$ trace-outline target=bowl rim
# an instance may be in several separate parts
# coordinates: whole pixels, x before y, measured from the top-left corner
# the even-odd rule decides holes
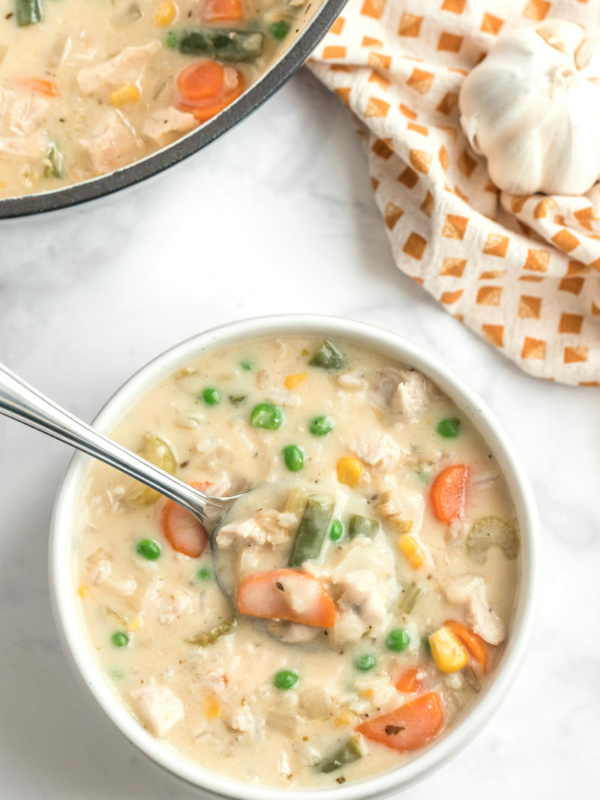
[[[57,189],[28,195],[0,198],[0,223],[5,219],[19,219],[38,214],[62,210],[105,197],[145,181],[193,155],[251,114],[277,91],[304,63],[328,31],[348,0],[323,0],[322,4],[283,55],[273,63],[247,91],[215,117],[174,142],[134,162],[109,173]]]
[[[324,789],[290,789],[296,800],[330,800],[333,791],[337,800],[364,800],[406,788],[441,766],[473,739],[489,720],[509,690],[525,657],[526,646],[532,630],[540,584],[541,556],[541,536],[539,518],[531,485],[513,445],[490,409],[467,383],[438,358],[400,336],[375,326],[339,317],[310,314],[291,314],[258,317],[227,323],[195,335],[163,352],[132,375],[111,397],[91,423],[102,432],[109,433],[132,405],[154,386],[193,358],[243,341],[289,335],[313,335],[343,339],[388,355],[423,372],[468,416],[496,457],[505,478],[518,518],[522,543],[520,581],[508,640],[495,676],[455,728],[412,760],[392,770],[350,784]],[[251,785],[206,770],[152,736],[139,724],[114,691],[96,663],[83,633],[75,592],[72,556],[72,540],[77,503],[92,461],[91,457],[77,452],[72,458],[59,488],[51,521],[49,555],[51,601],[57,629],[69,662],[103,711],[130,742],[157,764],[187,783],[219,796],[239,800],[280,800],[281,789]]]

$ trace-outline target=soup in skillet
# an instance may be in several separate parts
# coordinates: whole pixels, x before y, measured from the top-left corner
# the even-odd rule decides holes
[[[92,467],[78,514],[76,573],[82,621],[99,664],[122,701],[147,731],[198,764],[247,783],[285,787],[323,787],[356,780],[400,766],[454,727],[494,673],[510,625],[520,567],[520,543],[513,510],[498,464],[478,434],[453,403],[422,375],[376,353],[346,343],[320,342],[304,336],[249,342],[203,356],[160,383],[128,412],[113,434],[115,439],[177,476],[213,494],[234,494],[256,487],[236,503],[216,538],[216,565],[204,529],[188,512],[100,463]],[[220,580],[233,604],[217,584],[215,566]]]
[[[220,113],[261,76],[317,7],[306,0],[98,0],[82,5],[74,0],[9,0],[13,8],[0,16],[0,198],[47,191],[106,174],[155,152]]]

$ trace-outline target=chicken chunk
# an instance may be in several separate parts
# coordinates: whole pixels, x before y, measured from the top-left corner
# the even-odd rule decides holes
[[[180,699],[167,687],[152,683],[154,684],[142,687],[131,692],[131,696],[134,701],[136,712],[142,723],[152,734],[159,738],[166,736],[176,723],[184,717],[184,706]]]
[[[180,589],[176,589],[172,591],[164,590],[160,581],[157,581],[150,586],[145,595],[143,610],[144,615],[157,620],[160,624],[165,625],[170,624],[185,614],[190,612],[192,608],[192,598],[188,593]]]
[[[423,524],[425,505],[424,497],[418,492],[404,488],[397,488],[383,493],[382,501],[377,508],[378,514],[388,520],[392,525],[403,533],[419,534]]]
[[[401,415],[407,422],[412,422],[422,415],[428,406],[431,399],[432,385],[421,373],[413,370],[399,370],[392,368],[385,368],[378,373],[378,379],[373,391],[376,399],[393,413]]]
[[[245,520],[235,521],[222,527],[217,534],[216,543],[219,548],[225,548],[237,545],[262,545],[266,544],[279,545],[289,540],[292,529],[297,525],[298,521],[296,514],[287,512],[280,512],[274,509],[261,509],[255,516]]]
[[[77,76],[77,83],[84,94],[93,94],[108,88],[114,88],[126,83],[136,83],[141,79],[146,66],[153,56],[157,54],[161,48],[160,42],[154,41],[146,45],[125,47],[119,54],[109,60],[97,65],[81,69]]]
[[[374,636],[379,632],[387,616],[387,607],[383,597],[379,590],[378,580],[372,572],[365,570],[359,570],[347,574],[337,586],[339,593],[338,603],[339,619],[334,629],[334,638],[337,643],[356,641],[362,637],[366,632]]]
[[[16,161],[32,162],[40,159],[46,151],[48,142],[47,137],[34,134],[27,137],[0,137],[0,158]]]
[[[183,133],[192,129],[197,125],[196,119],[192,114],[180,111],[172,106],[170,106],[153,113],[146,121],[143,126],[142,131],[143,135],[155,142],[158,146],[162,147],[174,138],[172,134]]]
[[[500,644],[506,637],[506,626],[502,619],[489,607],[487,600],[487,589],[485,581],[481,576],[467,574],[451,580],[442,588],[448,601],[456,605],[465,605],[465,620],[468,625],[487,642],[493,645]]]
[[[132,160],[132,153],[136,146],[135,134],[118,111],[108,111],[89,139],[82,139],[79,143],[88,156],[94,171],[98,174],[104,174],[128,163]]]
[[[19,136],[27,136],[39,127],[46,117],[49,106],[49,101],[43,98],[0,87],[0,129],[4,134]]]
[[[389,434],[377,429],[365,430],[356,433],[348,443],[349,448],[357,455],[360,460],[372,466],[380,466],[386,469],[390,469],[398,460],[402,453],[400,446],[395,442]]]

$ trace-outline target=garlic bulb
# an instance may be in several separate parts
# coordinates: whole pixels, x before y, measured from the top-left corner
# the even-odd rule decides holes
[[[522,28],[502,33],[483,61],[471,71],[463,83],[459,100],[462,127],[473,149],[487,158],[490,177],[501,190],[519,195],[537,193],[577,195],[587,192],[600,176],[600,50],[579,25],[563,20],[548,20],[535,27]]]

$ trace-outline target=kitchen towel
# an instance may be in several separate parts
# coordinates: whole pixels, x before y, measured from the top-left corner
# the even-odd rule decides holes
[[[464,77],[485,55],[503,29],[517,25],[534,25],[547,18],[565,18],[598,29],[598,3],[582,0],[351,0],[310,60],[309,67],[354,113],[366,151],[375,199],[382,214],[398,268],[419,283],[451,313],[532,375],[583,386],[600,386],[600,184],[583,196],[514,196],[499,191],[488,178],[485,159],[473,153],[459,123],[458,96]]]

